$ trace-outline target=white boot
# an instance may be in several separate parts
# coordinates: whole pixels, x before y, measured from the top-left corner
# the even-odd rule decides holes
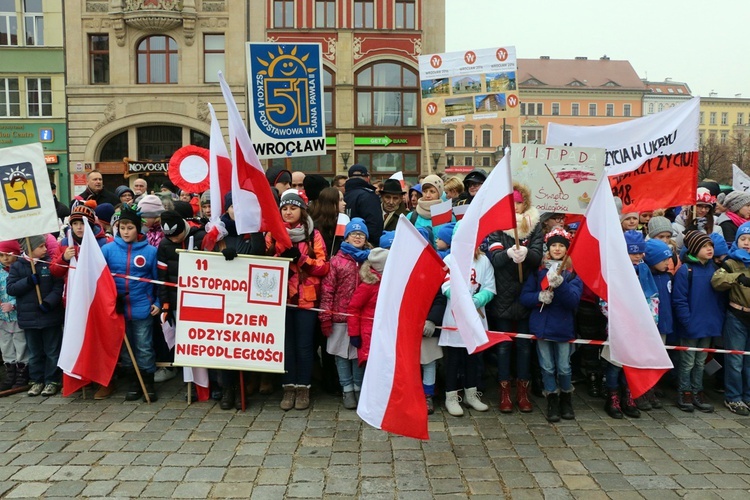
[[[488,411],[489,406],[483,403],[480,398],[481,393],[478,393],[476,387],[471,388],[464,388],[464,403],[469,406],[473,409],[481,412]]]
[[[446,392],[445,403],[445,407],[448,412],[453,416],[464,416],[464,411],[460,404],[460,399],[458,395],[458,391],[453,391],[449,392]]]

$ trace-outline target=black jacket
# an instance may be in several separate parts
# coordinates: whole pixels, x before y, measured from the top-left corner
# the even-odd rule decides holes
[[[103,189],[99,192],[95,194],[88,188],[80,195],[83,200],[88,200],[90,199],[96,201],[97,205],[100,205],[104,203],[109,203],[116,207],[120,203],[119,198],[113,193],[105,189]]]
[[[190,237],[194,236],[194,249],[201,249],[203,239],[206,233],[203,229],[189,226],[188,234],[185,238],[182,243],[175,243],[165,236],[161,241],[157,250],[158,272],[158,280],[177,284],[179,275],[179,258],[178,249],[187,249]],[[175,311],[177,307],[177,288],[170,286],[160,286],[159,295],[162,304],[170,304],[171,311]]]
[[[391,231],[395,230],[400,216],[402,214],[406,215],[409,212],[406,207],[402,202],[397,209],[392,213],[388,219],[384,221],[383,231]]]
[[[378,246],[383,230],[383,217],[380,197],[376,193],[374,187],[361,177],[353,177],[346,180],[344,199],[346,203],[346,211],[350,218],[359,217],[363,219],[368,229],[369,235],[368,239],[373,246]]]
[[[16,297],[16,304],[19,326],[23,329],[40,329],[63,325],[64,311],[62,304],[62,298],[64,279],[52,277],[48,264],[44,262],[35,262],[36,271],[40,281],[39,285],[42,299],[50,308],[50,312],[46,313],[40,310],[36,289],[31,279],[32,271],[30,263],[24,259],[18,259],[10,268],[7,284],[7,291],[9,295]],[[47,256],[42,260],[48,260]]]
[[[426,319],[433,322],[437,327],[441,327],[447,304],[447,297],[439,289],[429,311]],[[436,330],[434,335],[435,337],[440,336],[441,330]]]

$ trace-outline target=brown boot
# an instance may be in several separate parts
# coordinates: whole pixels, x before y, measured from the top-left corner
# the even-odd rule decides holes
[[[533,408],[531,403],[528,397],[528,392],[530,384],[529,380],[517,380],[517,404],[521,412],[526,413],[531,412]]]
[[[272,394],[274,390],[273,379],[273,375],[268,373],[262,373],[261,375],[259,393],[262,395],[268,395]]]
[[[100,386],[96,393],[94,395],[94,400],[101,400],[109,398],[113,394],[115,390],[115,386],[114,381],[111,381],[109,385],[105,386]]]
[[[309,394],[310,388],[309,386],[296,386],[296,395],[295,410],[304,410],[309,408],[310,402]]]
[[[501,381],[499,385],[500,400],[499,405],[499,410],[503,413],[513,413],[513,405],[511,400],[510,391],[510,381]]]
[[[283,396],[282,400],[280,404],[280,408],[285,411],[290,410],[295,407],[295,403],[296,389],[293,384],[283,385]]]

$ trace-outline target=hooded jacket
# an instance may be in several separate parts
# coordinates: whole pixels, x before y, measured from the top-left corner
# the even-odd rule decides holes
[[[151,246],[143,235],[139,235],[139,240],[132,243],[125,242],[118,234],[114,241],[104,246],[102,252],[109,268],[112,273],[155,280],[158,276],[157,265],[157,249]],[[116,276],[114,279],[117,289],[118,296],[124,297],[125,308],[124,313],[126,320],[142,320],[150,317],[151,306],[161,304],[157,296],[156,285],[146,282],[132,280]]]
[[[39,278],[39,286],[43,302],[50,306],[50,311],[45,313],[40,310],[34,282],[31,280],[32,270],[30,262],[23,258],[19,258],[10,268],[7,283],[7,294],[16,297],[16,309],[19,326],[23,329],[39,329],[62,326],[64,314],[62,304],[63,280],[51,275],[50,266],[47,262],[50,257],[46,256],[35,263],[36,271]]]
[[[353,177],[346,180],[344,199],[346,203],[346,207],[347,215],[351,218],[358,217],[363,218],[368,229],[369,236],[368,241],[374,246],[378,246],[380,237],[383,231],[383,225],[384,219],[380,197],[376,194],[374,186],[370,185],[363,177]]]
[[[320,307],[323,311],[319,313],[322,333],[326,336],[330,336],[333,323],[347,323],[348,317],[344,314],[347,310],[351,299],[360,281],[359,274],[360,265],[350,256],[340,251],[330,260],[330,270],[323,280]]]
[[[713,289],[711,283],[714,274],[717,269],[712,260],[704,264],[688,253],[684,262],[675,275],[673,286],[672,299],[676,332],[680,337],[694,339],[721,336],[726,306],[726,298],[724,293]]]

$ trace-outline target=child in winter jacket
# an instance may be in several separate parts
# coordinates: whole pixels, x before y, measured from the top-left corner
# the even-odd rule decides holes
[[[28,358],[24,331],[18,325],[15,297],[9,295],[7,289],[7,282],[9,275],[10,267],[22,253],[20,246],[16,240],[0,242],[0,350],[5,366],[5,377],[0,387],[0,391],[6,391],[12,388],[25,387],[28,383]]]
[[[49,263],[50,257],[47,247],[46,236],[32,236],[19,241],[25,255],[11,266],[7,283],[7,293],[16,298],[18,325],[24,330],[29,357],[29,375],[32,385],[28,392],[28,396],[53,396],[59,392],[62,380],[62,372],[57,366],[61,347],[64,310],[62,304],[63,280],[52,276]],[[32,269],[30,259],[35,259],[35,273]],[[37,285],[41,296],[41,304],[37,293]]]
[[[521,303],[531,309],[530,330],[537,338],[537,351],[541,368],[544,392],[548,405],[546,418],[550,422],[558,422],[560,418],[569,419],[575,418],[572,403],[572,372],[570,362],[573,345],[567,341],[575,339],[574,319],[583,289],[582,282],[567,265],[564,270],[562,266],[572,238],[564,229],[557,227],[545,235],[545,243],[548,249],[541,268],[531,275],[524,285],[521,295]]]
[[[368,358],[371,341],[373,321],[383,271],[390,250],[379,248],[375,248],[370,251],[368,258],[362,265],[359,272],[360,282],[351,298],[347,311],[350,315],[347,319],[348,333],[351,345],[357,348],[358,361],[360,366],[365,367]]]
[[[437,234],[436,242],[436,246],[437,252],[444,260],[446,256],[450,254],[450,249],[452,241],[452,238],[456,224],[454,223],[449,223],[441,226]]]
[[[677,330],[680,337],[682,346],[705,348],[710,347],[712,338],[721,336],[726,308],[724,294],[716,291],[712,288],[711,281],[716,269],[713,259],[714,252],[713,243],[709,236],[697,230],[685,232],[683,241],[687,251],[683,265],[679,268],[675,277],[672,297]],[[714,407],[708,401],[703,391],[704,364],[707,356],[707,352],[682,351],[680,355],[678,371],[678,406],[682,411],[691,412],[695,409],[704,412],[714,412]]]
[[[711,282],[714,289],[723,292],[728,291],[729,304],[723,329],[724,349],[750,351],[750,221],[738,227],[735,240],[723,265],[714,273]],[[740,415],[750,415],[750,359],[746,356],[735,354],[725,354],[724,359],[724,378],[725,398],[724,405],[733,413]]]
[[[431,207],[443,202],[442,196],[444,192],[443,181],[438,175],[430,175],[425,177],[421,185],[422,195],[413,211],[406,216],[418,230],[424,228],[429,234],[428,240],[433,247],[436,247],[437,237],[438,233],[445,224],[435,226],[432,220]]]
[[[356,348],[351,345],[347,331],[347,318],[344,314],[359,283],[359,268],[366,260],[370,253],[369,232],[363,219],[355,217],[346,225],[343,242],[338,253],[330,260],[330,270],[323,280],[319,317],[322,332],[327,338],[326,351],[334,356],[339,379],[343,393],[343,404],[346,409],[356,409],[365,370],[358,364]]]
[[[121,210],[120,219],[116,222],[117,234],[114,241],[104,246],[102,252],[110,270],[120,275],[114,278],[118,293],[117,302],[118,313],[124,314],[126,335],[135,355],[135,360],[141,373],[149,399],[153,402],[157,399],[154,386],[154,374],[156,370],[153,342],[153,318],[161,312],[160,304],[155,284],[143,281],[136,281],[120,277],[124,275],[156,280],[158,275],[157,266],[157,249],[149,244],[145,236],[141,234],[141,215],[125,205]],[[128,369],[130,381],[126,396],[126,401],[135,401],[144,395],[128,352],[123,345],[120,355],[120,363]],[[108,397],[112,392],[112,387],[102,387],[99,394],[99,398]]]

